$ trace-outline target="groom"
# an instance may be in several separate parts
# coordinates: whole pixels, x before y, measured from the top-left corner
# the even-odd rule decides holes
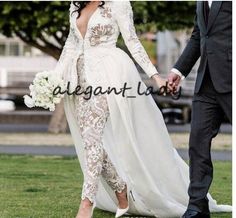
[[[232,2],[228,1],[199,1],[197,6],[194,30],[190,39],[185,49],[172,70],[169,75],[168,80],[173,89],[178,86],[182,76],[187,76],[200,56],[200,65],[198,71],[195,88],[192,107],[192,112],[191,129],[189,145],[190,167],[190,183],[188,192],[189,196],[189,202],[188,207],[182,218],[206,218],[210,217],[207,195],[213,176],[213,169],[210,151],[212,138],[216,136],[218,132],[224,116],[232,123]]]

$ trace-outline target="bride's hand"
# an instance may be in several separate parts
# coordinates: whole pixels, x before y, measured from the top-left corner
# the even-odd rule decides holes
[[[173,91],[171,86],[168,84],[168,80],[163,78],[158,74],[156,74],[152,76],[152,78],[155,82],[155,84],[159,87],[157,88],[161,89],[161,87],[166,87],[167,85],[167,88],[171,91]]]
[[[174,90],[173,89],[168,82],[168,80],[167,79],[163,79],[159,74],[156,74],[152,76],[152,80],[153,78],[157,86],[164,96],[168,93],[170,93]],[[166,88],[161,88],[164,87]]]

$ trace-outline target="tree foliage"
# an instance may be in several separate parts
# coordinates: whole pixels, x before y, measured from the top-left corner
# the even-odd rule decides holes
[[[168,29],[171,30],[175,30],[189,28],[193,26],[193,19],[194,21],[196,3],[193,1],[138,1],[134,1],[133,4],[135,25],[136,23],[138,28],[143,31],[150,30],[154,31]]]
[[[52,1],[48,2],[44,1],[35,1],[29,2],[25,1],[19,2],[11,2],[1,2],[0,6],[0,10],[2,17],[0,20],[0,32],[6,36],[9,37],[16,35],[25,42],[30,45],[35,47],[52,56],[58,58],[60,54],[62,46],[64,43],[68,34],[69,28],[68,18],[69,10],[69,2],[61,1]]]
[[[64,1],[23,1],[17,2],[3,1],[0,5],[0,10],[2,17],[0,20],[0,33],[1,33],[8,37],[16,35],[29,45],[33,46],[58,59],[69,31],[69,22],[68,18],[69,14],[69,6],[70,2]],[[190,2],[182,1],[184,2],[152,1],[136,1],[132,2],[134,13],[134,18],[137,30],[142,32],[149,30],[154,31],[168,29],[174,30],[186,28],[193,26],[193,19],[195,11],[195,2]]]

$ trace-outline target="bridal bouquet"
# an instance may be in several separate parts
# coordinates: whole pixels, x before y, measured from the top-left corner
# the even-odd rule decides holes
[[[65,88],[65,84],[63,79],[58,76],[55,72],[51,71],[42,71],[44,72],[37,73],[33,82],[34,83],[29,86],[30,92],[30,96],[26,95],[24,97],[24,101],[27,107],[31,108],[34,107],[42,107],[51,111],[55,111],[55,105],[59,103],[64,96],[63,94],[59,93],[58,92],[55,96],[54,90],[58,87],[62,90],[66,89]]]

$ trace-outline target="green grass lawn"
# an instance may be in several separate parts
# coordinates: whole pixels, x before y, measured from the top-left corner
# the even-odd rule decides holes
[[[82,174],[79,167],[79,161],[75,158],[52,157],[38,156],[32,156],[0,155],[0,218],[50,218],[71,218],[75,217],[79,206],[82,183]],[[231,162],[215,162],[215,177],[211,192],[214,197],[220,203],[231,204],[232,199],[231,192],[231,169],[232,165]],[[115,216],[113,214],[101,211],[96,209],[94,214],[94,218],[110,218]],[[217,218],[232,217],[232,214],[216,214],[211,217]]]

